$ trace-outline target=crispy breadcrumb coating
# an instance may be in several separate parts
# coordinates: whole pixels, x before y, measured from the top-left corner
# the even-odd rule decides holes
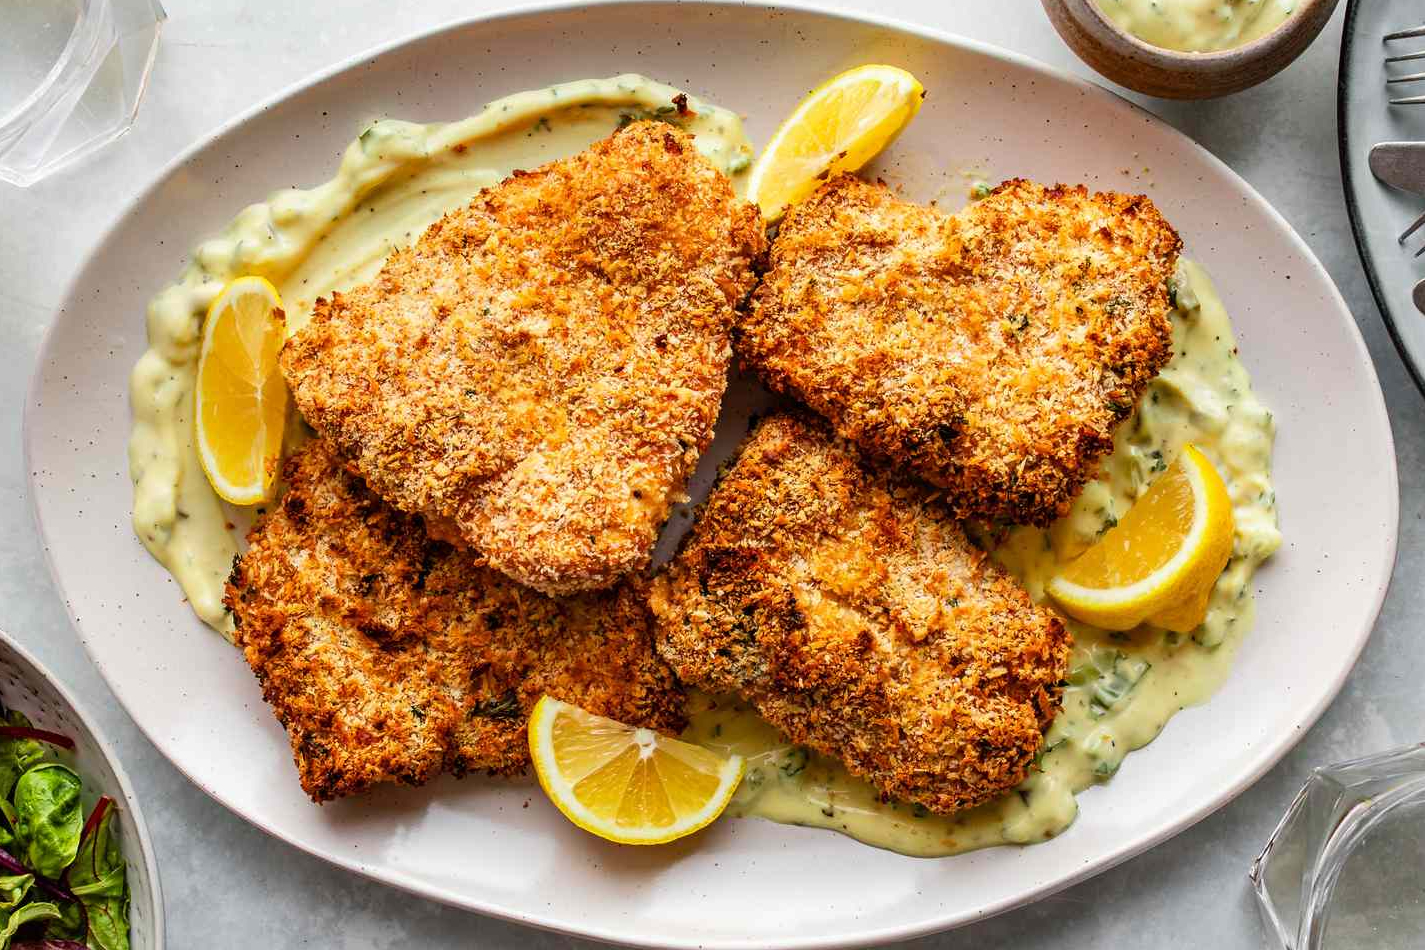
[[[682,691],[655,651],[643,592],[625,584],[604,593],[557,599],[523,588],[470,555],[428,538],[419,519],[387,506],[346,470],[329,445],[316,440],[285,463],[286,494],[249,532],[249,550],[235,564],[225,596],[237,623],[236,638],[278,719],[287,730],[303,788],[318,803],[386,782],[421,784],[443,771],[517,772],[528,763],[527,714],[544,692],[613,719],[675,732],[683,726]]]
[[[576,155],[512,177],[431,226],[413,247],[394,252],[372,283],[317,301],[312,321],[287,344],[280,363],[302,416],[335,446],[376,493],[402,510],[424,515],[433,534],[483,553],[491,566],[548,594],[601,588],[648,563],[657,534],[710,438],[725,386],[732,315],[750,294],[766,240],[756,207],[736,198],[726,177],[698,153],[689,134],[662,122],[635,123]]]
[[[832,436],[821,421],[782,413],[760,422],[709,498],[684,548],[654,584],[650,602],[656,618],[658,649],[685,682],[723,693],[738,692],[792,740],[839,759],[886,794],[945,814],[984,802],[1023,780],[1059,703],[1070,647],[1069,634],[1053,612],[1035,605],[1018,585],[970,541],[927,486],[866,468],[855,447]]]
[[[842,175],[788,214],[772,246],[769,270],[736,337],[737,352],[775,390],[794,395],[830,419],[839,434],[946,489],[946,499],[959,517],[1045,525],[1062,514],[1112,446],[1112,434],[1171,355],[1168,287],[1182,242],[1147,198],[1011,180],[956,215],[902,201],[882,185]]]

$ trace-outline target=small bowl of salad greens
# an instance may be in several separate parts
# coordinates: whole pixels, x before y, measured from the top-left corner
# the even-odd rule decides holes
[[[161,891],[149,835],[128,780],[109,747],[70,695],[36,660],[0,630],[0,950],[155,950],[164,946]]]

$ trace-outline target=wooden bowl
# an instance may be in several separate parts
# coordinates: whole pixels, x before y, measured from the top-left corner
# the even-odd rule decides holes
[[[1278,28],[1257,40],[1229,50],[1207,53],[1179,52],[1152,46],[1121,30],[1100,12],[1093,0],[1041,0],[1045,11],[1060,36],[1083,61],[1112,82],[1145,94],[1172,99],[1206,99],[1234,93],[1266,80],[1289,64],[1317,37],[1339,0],[1300,0],[1291,16]]]

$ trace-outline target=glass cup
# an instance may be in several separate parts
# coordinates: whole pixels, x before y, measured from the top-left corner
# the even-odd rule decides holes
[[[1425,945],[1425,744],[1418,744],[1314,770],[1249,872],[1268,933],[1283,950],[1328,950],[1369,947],[1373,950],[1417,949]]]
[[[152,66],[164,12],[157,0],[0,0],[0,180],[25,187],[120,136],[131,127]]]

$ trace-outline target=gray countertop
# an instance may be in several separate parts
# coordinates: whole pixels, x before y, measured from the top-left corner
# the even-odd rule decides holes
[[[487,0],[432,0],[419,5],[333,0],[310,4],[216,0],[172,0],[153,80],[134,130],[96,157],[24,192],[0,183],[0,339],[6,339],[8,371],[0,374],[0,625],[39,655],[94,710],[133,778],[154,834],[165,891],[170,940],[174,948],[543,947],[586,945],[416,899],[333,868],[262,833],[223,809],[186,781],[135,728],[87,660],[50,582],[30,513],[21,453],[21,414],[29,367],[66,283],[123,204],[173,156],[232,116],[312,73],[378,44],[504,3]],[[1112,871],[1039,903],[962,930],[916,941],[914,947],[954,948],[1015,943],[1019,948],[1124,946],[1246,948],[1264,945],[1245,871],[1311,766],[1421,739],[1425,593],[1416,581],[1425,553],[1422,404],[1383,327],[1352,242],[1338,171],[1335,99],[1341,11],[1300,61],[1260,88],[1213,103],[1179,104],[1134,98],[1202,143],[1254,185],[1294,226],[1328,268],[1356,317],[1378,368],[1397,439],[1402,500],[1397,576],[1372,639],[1339,698],[1293,752],[1254,787],[1199,825]],[[1034,0],[881,0],[857,5],[1004,46],[1085,75],[1090,74],[1057,39]],[[1303,630],[1301,636],[1331,636],[1331,630]]]

